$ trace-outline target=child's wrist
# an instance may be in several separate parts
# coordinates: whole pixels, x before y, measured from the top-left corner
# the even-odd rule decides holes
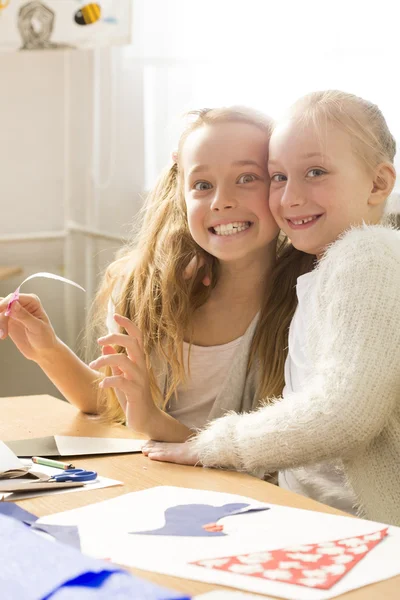
[[[65,349],[65,346],[61,340],[56,336],[55,337],[53,343],[51,346],[38,350],[36,363],[43,369],[52,365],[59,359],[61,358],[62,354]]]
[[[165,421],[165,412],[157,406],[155,404],[150,410],[148,416],[147,422],[145,427],[146,431],[142,431],[141,433],[147,436],[151,439],[162,441],[163,436],[163,432],[166,426]]]

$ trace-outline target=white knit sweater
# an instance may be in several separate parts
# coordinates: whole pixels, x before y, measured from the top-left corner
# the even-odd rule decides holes
[[[314,318],[307,326],[305,343],[315,366],[314,378],[302,392],[289,394],[275,403],[248,414],[229,414],[212,422],[190,442],[197,448],[203,465],[232,468],[260,476],[278,469],[292,468],[332,459],[342,460],[346,477],[356,496],[360,515],[375,520],[400,525],[400,231],[380,226],[363,226],[349,231],[331,246],[317,267],[315,283],[308,296]]]

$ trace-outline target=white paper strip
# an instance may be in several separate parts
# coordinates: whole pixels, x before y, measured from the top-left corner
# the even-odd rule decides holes
[[[64,283],[69,284],[78,288],[85,292],[86,290],[81,286],[75,282],[66,278],[52,273],[44,272],[39,272],[29,276],[25,279],[23,281],[18,287],[13,294],[8,304],[5,314],[5,316],[9,316],[11,308],[13,303],[19,299],[20,288],[28,281],[35,278],[46,278],[58,280]]]

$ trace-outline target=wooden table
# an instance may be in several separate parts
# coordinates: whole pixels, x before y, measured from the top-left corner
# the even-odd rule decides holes
[[[329,513],[344,514],[329,507],[246,475],[227,471],[197,468],[152,461],[140,454],[104,456],[93,458],[74,459],[73,464],[97,471],[103,476],[123,481],[125,485],[77,493],[73,493],[45,496],[25,500],[18,503],[26,509],[39,516],[47,515],[115,497],[121,494],[146,489],[153,486],[166,485],[196,488],[244,495],[260,501]],[[131,432],[125,427],[100,424],[96,418],[84,415],[67,403],[50,396],[26,396],[28,397],[0,398],[0,439],[7,440],[54,435],[65,435],[126,438],[131,437]],[[340,600],[400,600],[400,576],[389,580],[359,589],[340,596]],[[220,586],[134,569],[130,569],[134,573],[166,587],[194,595],[217,589],[225,589]]]
[[[1,267],[0,265],[0,280],[5,280],[21,273],[22,273],[22,268],[20,267]]]

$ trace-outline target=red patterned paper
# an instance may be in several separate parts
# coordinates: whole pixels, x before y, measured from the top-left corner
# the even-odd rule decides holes
[[[345,575],[370,551],[388,534],[388,527],[371,534],[321,543],[302,545],[275,550],[232,556],[194,561],[189,564],[254,577],[326,590],[329,589]]]

